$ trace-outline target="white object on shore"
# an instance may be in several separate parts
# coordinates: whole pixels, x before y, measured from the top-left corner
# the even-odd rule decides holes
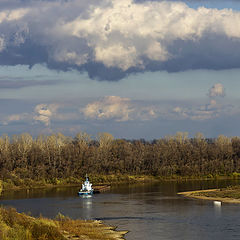
[[[222,207],[221,206],[221,201],[214,201],[213,204],[214,202],[214,206]]]

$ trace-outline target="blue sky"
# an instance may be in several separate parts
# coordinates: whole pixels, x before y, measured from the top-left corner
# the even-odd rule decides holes
[[[50,134],[58,132],[73,136],[80,131],[86,132],[94,136],[99,132],[110,132],[114,137],[131,139],[138,138],[154,139],[174,134],[179,131],[188,132],[191,137],[200,131],[207,137],[215,137],[221,134],[232,136],[240,135],[238,124],[240,118],[239,83],[240,63],[240,3],[236,1],[159,1],[104,0],[87,2],[74,0],[64,1],[37,1],[3,0],[0,5],[0,135],[6,133],[10,135],[28,132],[35,136],[39,134]]]

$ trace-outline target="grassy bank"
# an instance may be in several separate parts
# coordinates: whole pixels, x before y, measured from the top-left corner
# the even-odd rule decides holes
[[[98,221],[72,220],[59,214],[55,220],[47,219],[42,217],[38,218],[34,218],[25,214],[17,213],[15,209],[9,208],[10,209],[0,208],[0,239],[3,240],[50,240],[67,240],[65,239],[74,240],[81,240],[85,239],[92,240],[92,239],[117,240],[123,239],[123,235],[127,232],[121,232],[115,231],[114,227],[107,226]]]
[[[60,178],[55,178],[44,180],[46,179],[37,180],[27,179],[29,178],[21,179],[13,175],[8,179],[3,181],[0,181],[0,190],[24,189],[39,188],[67,186],[80,186],[85,179],[84,177],[76,178],[72,177],[59,179]],[[159,180],[159,178],[153,176],[139,175],[103,175],[93,175],[89,175],[90,180],[93,184],[94,185],[109,185],[123,183],[129,183],[146,182]]]
[[[163,176],[141,175],[113,174],[107,175],[93,174],[89,174],[90,181],[95,185],[110,185],[124,183],[136,183],[140,182],[161,181],[179,181],[196,180],[233,179],[240,179],[240,173],[234,173],[229,175],[212,175],[212,174],[201,176],[180,176],[175,174],[170,176]],[[49,187],[72,186],[80,186],[85,178],[83,177],[75,178],[77,177],[59,178],[55,178],[34,180],[29,178],[21,178],[15,174],[11,174],[8,179],[0,180],[0,192],[3,190],[20,189],[43,188]]]
[[[240,185],[236,185],[238,186],[231,186],[226,188],[218,189],[214,189],[197,191],[185,192],[179,193],[179,195],[184,195],[182,196],[193,198],[200,199],[217,201],[233,203],[240,203]]]

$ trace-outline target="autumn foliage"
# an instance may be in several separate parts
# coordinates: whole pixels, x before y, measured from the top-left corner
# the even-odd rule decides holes
[[[237,176],[240,171],[240,138],[236,137],[232,138],[221,136],[215,139],[205,139],[202,134],[198,134],[193,138],[188,138],[186,133],[178,133],[175,135],[152,141],[136,140],[114,139],[112,135],[107,133],[101,133],[94,139],[85,133],[78,133],[75,138],[65,136],[61,134],[56,134],[49,136],[40,136],[34,138],[28,134],[17,135],[10,138],[5,135],[0,138],[0,177],[4,184],[17,186],[23,184],[31,185],[32,181],[40,184],[49,182],[55,184],[64,179],[66,183],[71,183],[88,173],[94,175],[100,174],[105,175],[149,175],[166,177],[179,176],[200,176],[233,175]]]

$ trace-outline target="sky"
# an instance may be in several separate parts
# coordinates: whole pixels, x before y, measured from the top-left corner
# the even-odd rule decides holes
[[[138,139],[158,139],[168,135],[174,135],[178,132],[188,132],[190,138],[200,131],[205,137],[212,138],[222,134],[231,137],[240,135],[240,99],[239,95],[240,85],[239,77],[240,73],[240,2],[236,0],[199,0],[167,1],[129,0],[0,0],[0,135],[6,134],[10,135],[26,133],[33,135],[61,133],[73,137],[79,132],[85,132],[93,136],[101,132],[111,133],[115,138]]]

